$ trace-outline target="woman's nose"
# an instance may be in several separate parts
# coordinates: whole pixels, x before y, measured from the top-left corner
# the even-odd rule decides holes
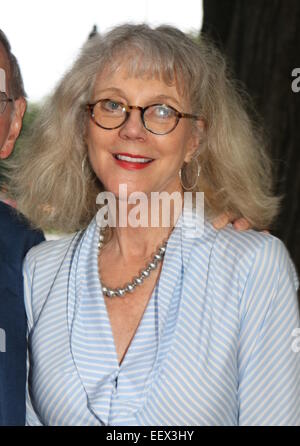
[[[146,138],[147,131],[144,126],[142,120],[141,115],[141,111],[138,109],[131,109],[129,113],[129,116],[125,123],[124,123],[120,129],[119,133],[121,138],[132,139],[142,139],[142,140]]]

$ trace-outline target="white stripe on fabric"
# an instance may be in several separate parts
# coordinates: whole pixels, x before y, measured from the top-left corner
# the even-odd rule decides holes
[[[98,229],[94,218],[85,232],[62,240],[46,242],[32,249],[24,262],[25,299],[28,322],[30,364],[27,394],[27,425],[34,425],[230,425],[300,425],[300,354],[292,351],[292,331],[300,326],[296,292],[299,283],[294,267],[283,244],[271,235],[251,231],[237,232],[230,226],[218,232],[206,221],[203,236],[192,240],[184,237],[184,231],[177,225],[169,240],[161,274],[137,331],[121,365],[118,364],[110,325],[98,277],[97,256]]]

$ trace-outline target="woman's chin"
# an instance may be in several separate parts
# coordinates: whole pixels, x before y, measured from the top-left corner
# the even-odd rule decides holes
[[[116,185],[109,185],[109,183],[105,189],[106,191],[112,193],[115,197],[117,199],[123,201],[123,200],[127,201],[130,195],[133,194],[138,194],[140,193],[144,195],[149,195],[150,192],[151,194],[151,189],[148,188],[140,184],[124,183],[120,183]]]

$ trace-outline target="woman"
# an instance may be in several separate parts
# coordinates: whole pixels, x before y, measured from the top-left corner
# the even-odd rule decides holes
[[[295,271],[284,245],[272,235],[252,231],[236,232],[231,225],[217,232],[211,223],[212,218],[224,212],[246,217],[256,229],[267,227],[277,213],[278,199],[272,196],[269,165],[258,133],[251,124],[240,97],[228,77],[224,61],[215,48],[203,39],[197,44],[174,27],[162,26],[152,30],[147,25],[125,25],[116,28],[103,37],[96,36],[86,44],[73,68],[68,72],[44,108],[28,145],[29,149],[16,177],[18,206],[37,226],[77,233],[58,241],[45,243],[31,250],[24,263],[26,305],[29,324],[29,368],[26,422],[30,425],[295,425],[300,423],[300,357],[292,349],[292,331],[299,326],[296,292],[298,285]],[[205,214],[203,230],[190,235],[184,225],[195,217],[195,211],[176,213],[176,201],[170,212],[172,222],[169,227],[161,224],[166,202],[162,200],[156,209],[150,199],[152,192],[174,194],[185,201],[184,191],[204,192]],[[121,225],[119,217],[125,205],[127,222],[133,209],[133,201],[120,193],[120,186],[125,186],[127,194],[143,193],[148,207],[140,208],[145,223],[157,210],[159,225]],[[111,228],[104,230],[104,216],[97,218],[97,201],[104,205],[103,196],[96,198],[103,191],[108,192],[108,218]]]

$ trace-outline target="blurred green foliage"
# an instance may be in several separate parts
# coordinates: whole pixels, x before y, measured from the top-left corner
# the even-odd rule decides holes
[[[24,116],[22,129],[19,137],[16,143],[15,147],[15,151],[19,151],[22,147],[22,142],[25,136],[30,135],[30,133],[32,128],[32,124],[39,113],[41,107],[41,103],[29,103],[28,102],[26,111]]]
[[[29,102],[28,104],[27,102],[27,107],[23,120],[23,124],[21,132],[15,146],[13,154],[10,156],[14,156],[18,151],[22,149],[23,142],[25,137],[31,133],[32,129],[32,125],[41,108],[41,104],[37,103]],[[5,168],[5,161],[4,163],[0,163],[0,185],[4,184],[3,183],[3,172]]]

